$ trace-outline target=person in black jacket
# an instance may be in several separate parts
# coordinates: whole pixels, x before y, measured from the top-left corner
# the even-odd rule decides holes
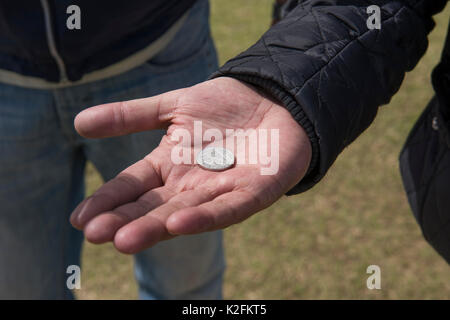
[[[264,34],[259,41],[247,50],[226,63],[207,81],[192,87],[145,99],[93,107],[80,113],[74,121],[79,133],[87,137],[107,137],[168,126],[168,132],[157,149],[98,190],[94,196],[79,205],[71,217],[72,224],[85,231],[87,238],[97,242],[112,241],[119,251],[133,253],[175,236],[217,230],[242,221],[273,203],[284,194],[294,194],[308,190],[322,178],[341,151],[355,139],[374,120],[379,106],[387,103],[399,88],[406,72],[413,69],[427,49],[427,36],[434,26],[432,16],[444,8],[447,0],[374,0],[370,1],[342,0],[288,1],[291,12]],[[169,158],[174,145],[171,135],[177,128],[184,128],[192,133],[194,120],[203,121],[204,126],[218,128],[223,131],[227,128],[258,129],[279,129],[279,170],[275,175],[265,176],[259,173],[260,165],[239,165],[220,173],[202,170],[194,165],[178,165],[163,160]],[[443,210],[441,220],[432,220],[433,238],[441,238],[441,255],[450,249],[448,204]],[[441,77],[436,81],[448,93],[450,73],[446,63],[447,50],[439,67]],[[369,28],[367,7],[377,5],[381,13],[380,29]],[[439,199],[450,199],[444,192],[448,188],[444,185]],[[126,177],[129,183],[125,186],[120,180]],[[136,208],[140,200],[147,203]]]

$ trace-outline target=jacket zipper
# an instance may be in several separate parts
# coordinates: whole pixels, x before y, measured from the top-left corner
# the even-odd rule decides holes
[[[55,40],[52,28],[52,23],[50,9],[48,2],[48,0],[41,0],[41,5],[43,9],[44,13],[45,20],[46,34],[47,42],[49,49],[50,53],[54,59],[57,65],[59,72],[61,82],[67,82],[68,80],[66,69],[66,67],[63,60],[56,47]]]

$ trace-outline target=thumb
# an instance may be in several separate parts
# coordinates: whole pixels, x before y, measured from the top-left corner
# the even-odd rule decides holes
[[[84,110],[77,115],[74,121],[75,130],[81,135],[88,138],[100,138],[116,136],[137,132],[167,127],[169,123],[176,105],[177,99],[183,89],[172,91],[152,97],[140,99],[98,105]]]

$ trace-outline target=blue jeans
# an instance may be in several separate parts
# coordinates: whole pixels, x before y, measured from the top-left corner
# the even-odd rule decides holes
[[[201,0],[194,6],[184,26],[164,50],[145,64],[118,76],[86,84],[55,90],[38,90],[4,84],[0,84],[0,299],[60,299],[73,298],[71,291],[67,289],[66,282],[69,275],[66,271],[69,265],[80,265],[80,254],[82,247],[83,235],[69,224],[69,214],[84,197],[84,168],[87,159],[94,164],[105,180],[109,180],[122,170],[151,152],[159,143],[164,131],[153,131],[114,138],[89,140],[79,136],[73,128],[74,117],[85,107],[111,102],[146,97],[195,84],[205,80],[217,67],[217,59],[208,24],[209,7],[207,1]],[[218,299],[222,297],[222,278],[225,267],[221,232],[211,232],[199,235],[179,237],[162,243],[135,255],[135,273],[139,286],[139,297],[145,299]]]

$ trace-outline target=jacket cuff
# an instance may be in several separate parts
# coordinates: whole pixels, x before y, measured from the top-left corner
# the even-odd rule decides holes
[[[245,74],[236,74],[225,72],[219,70],[211,75],[208,79],[211,79],[223,76],[230,77],[253,85],[261,89],[280,102],[290,113],[297,122],[305,131],[310,141],[312,149],[312,154],[309,167],[303,179],[293,188],[286,193],[286,195],[294,195],[306,191],[314,186],[324,176],[320,174],[319,165],[319,147],[318,138],[315,132],[313,124],[308,118],[303,109],[292,96],[277,83],[269,79],[265,79],[257,76]]]

